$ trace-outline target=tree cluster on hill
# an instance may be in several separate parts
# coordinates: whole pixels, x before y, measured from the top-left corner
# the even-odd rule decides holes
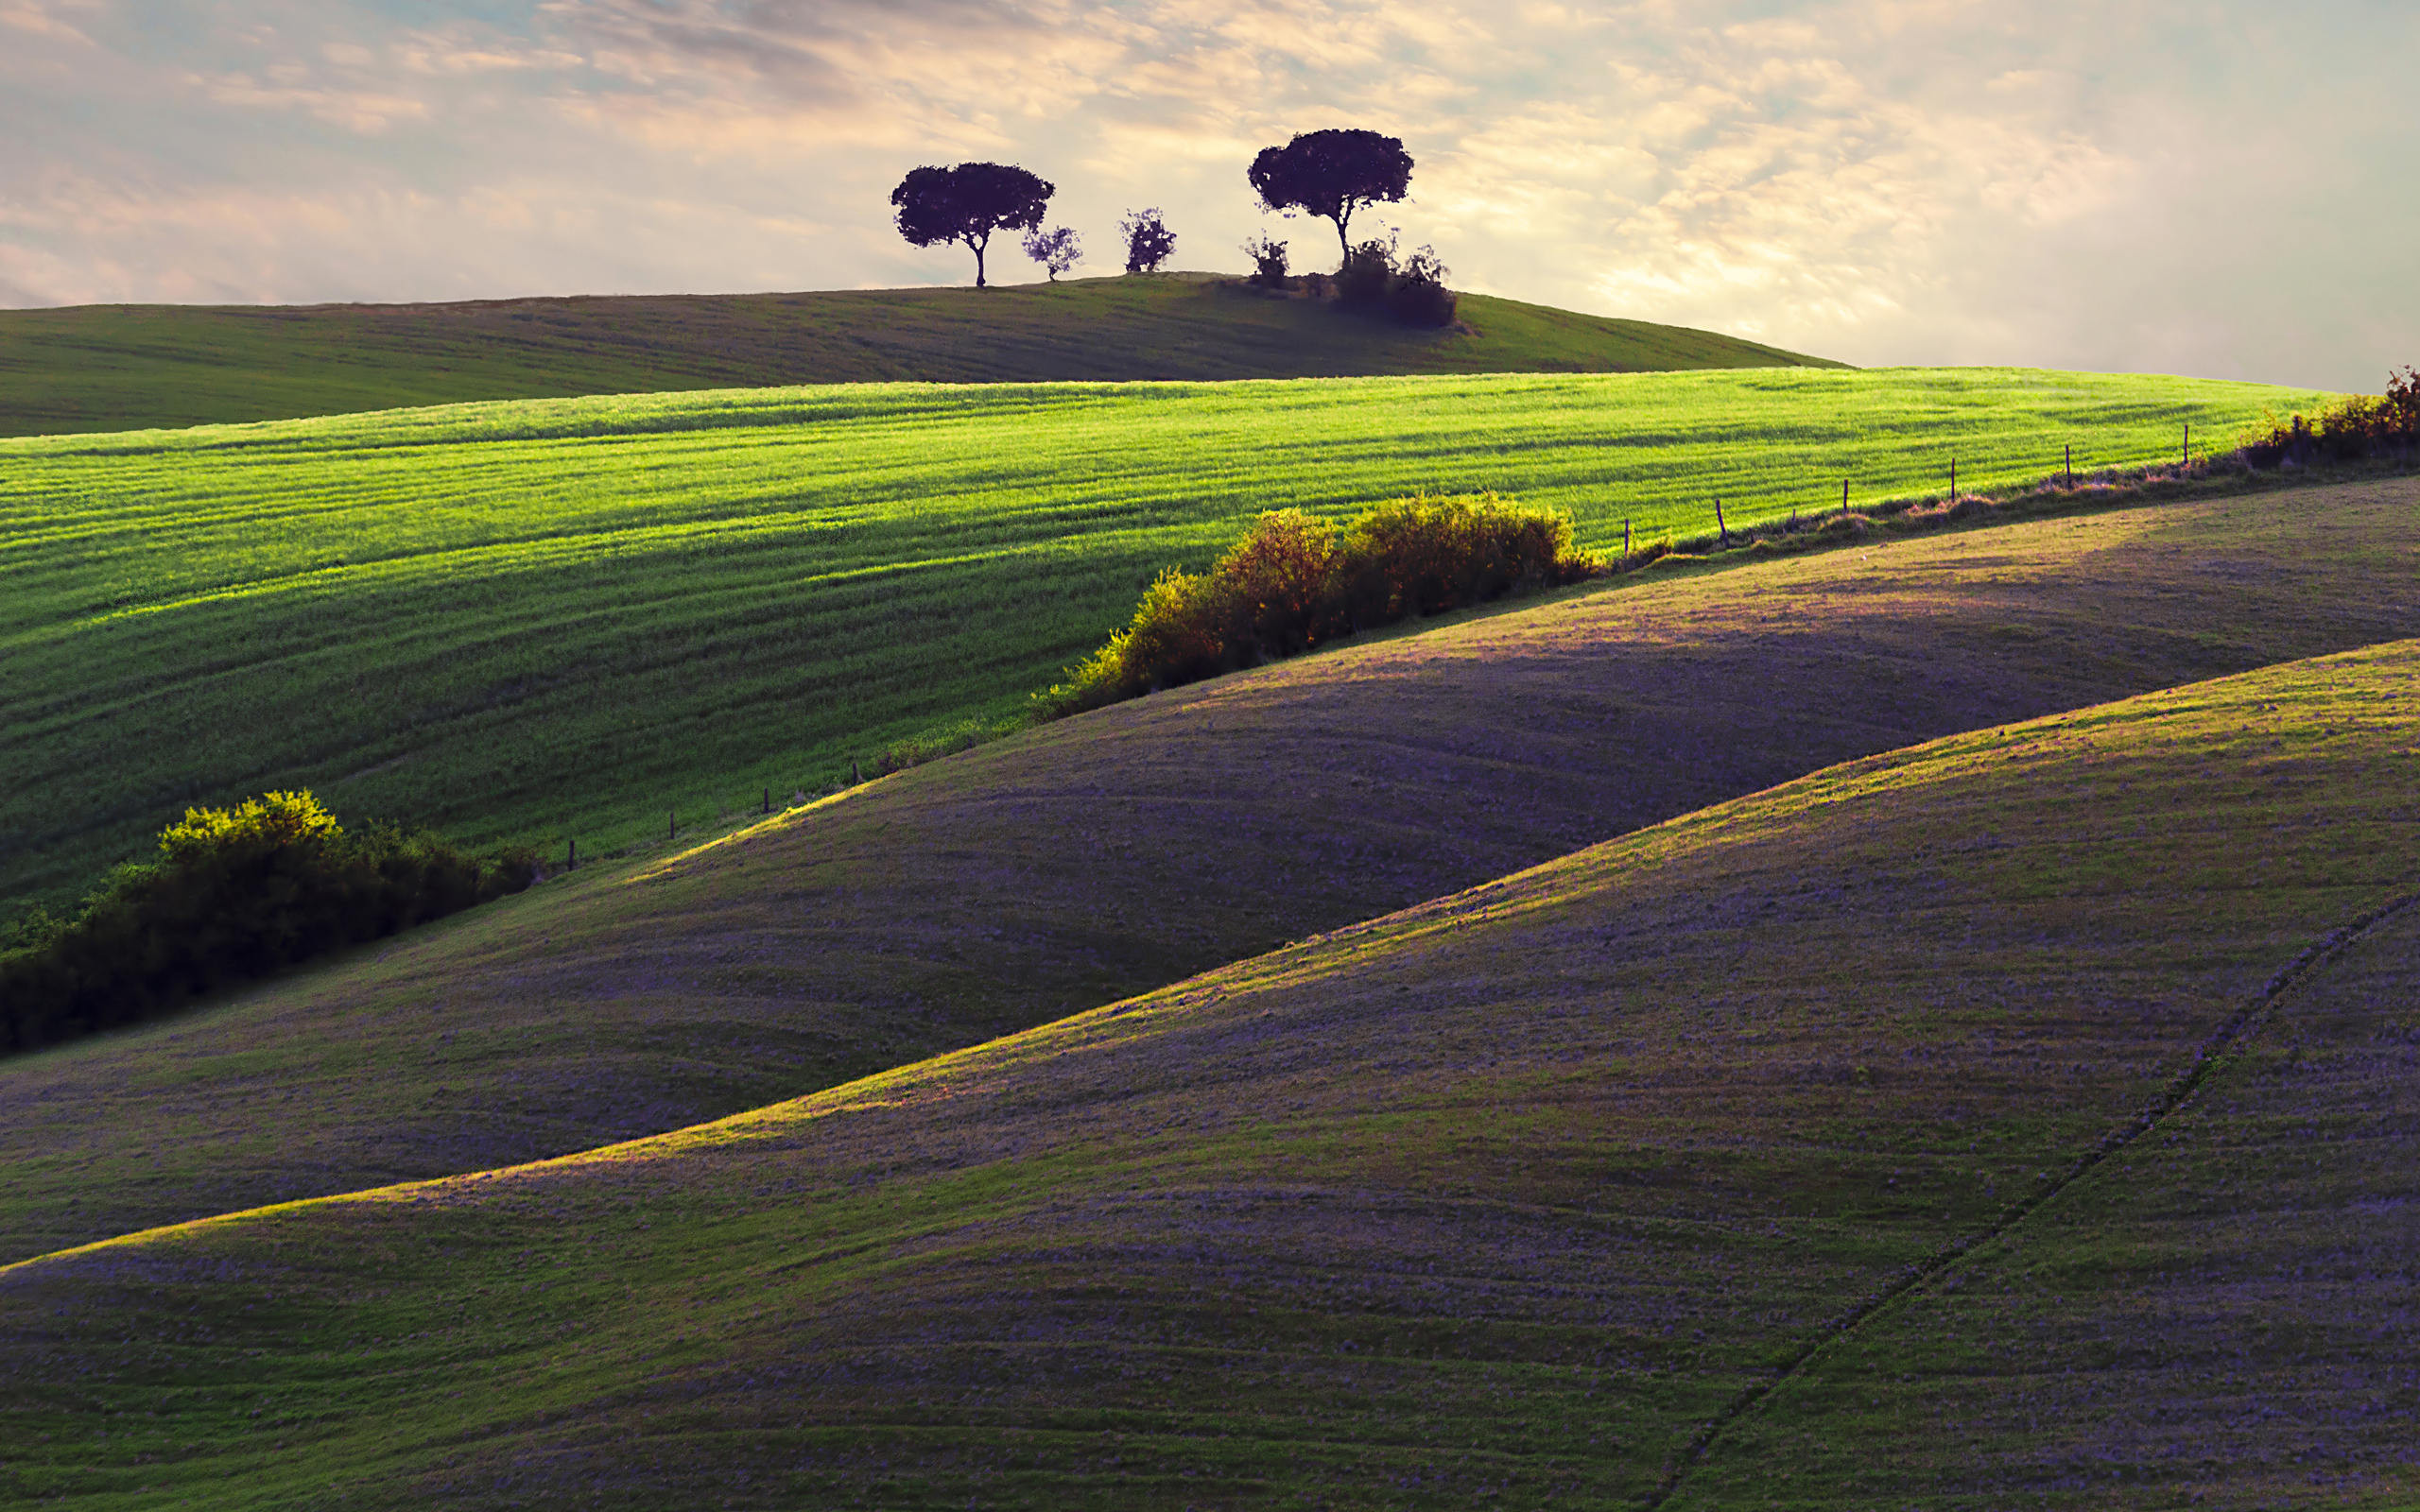
[[[158,1016],[194,996],[260,976],[337,947],[374,939],[527,886],[537,873],[533,856],[519,852],[486,858],[470,855],[435,835],[373,822],[348,833],[308,792],[272,792],[228,810],[193,808],[161,833],[157,861],[124,866],[66,921],[40,914],[17,922],[0,947],[0,1053],[23,1052]]]
[[[1330,129],[1305,133],[1260,150],[1245,172],[1264,212],[1331,219],[1339,237],[1338,298],[1347,305],[1382,306],[1409,324],[1442,326],[1454,319],[1455,298],[1443,282],[1448,270],[1428,246],[1399,260],[1394,233],[1355,244],[1349,235],[1353,215],[1365,207],[1405,199],[1414,163],[1400,140],[1369,130]],[[1052,282],[1081,260],[1080,237],[1069,227],[1043,228],[1054,185],[1017,165],[987,163],[912,168],[890,195],[897,229],[912,246],[961,243],[977,257],[977,287],[987,286],[986,253],[993,234],[1003,230],[1022,231],[1024,251],[1044,266]],[[1173,256],[1175,238],[1157,207],[1129,212],[1120,224],[1128,274],[1157,271]],[[1255,264],[1253,282],[1275,287],[1287,284],[1287,245],[1261,234],[1244,248]]]

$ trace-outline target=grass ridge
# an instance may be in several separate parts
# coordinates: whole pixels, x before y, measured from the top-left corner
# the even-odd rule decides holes
[[[2273,1014],[2277,1003],[2296,983],[2371,932],[2420,902],[2420,892],[2404,894],[2356,918],[2301,951],[2205,1038],[2192,1066],[2130,1121],[2108,1133],[2034,1194],[2010,1206],[1981,1230],[1949,1241],[1931,1255],[1908,1265],[1894,1281],[1826,1321],[1769,1380],[1747,1387],[1694,1437],[1642,1505],[1658,1508],[1681,1488],[1690,1470],[1706,1458],[1727,1427],[1753,1411],[1818,1359],[1845,1343],[1861,1328],[1985,1245],[1993,1243],[2056,1198],[2073,1182],[2194,1103]]]

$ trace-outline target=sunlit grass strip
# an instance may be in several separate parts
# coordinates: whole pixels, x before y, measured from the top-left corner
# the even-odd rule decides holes
[[[1203,566],[1258,512],[1284,505],[1340,519],[1388,496],[1492,490],[1571,515],[1583,549],[1705,532],[1718,496],[1735,526],[1827,507],[1847,476],[1859,505],[1937,489],[1954,454],[1970,487],[2033,481],[2077,438],[2080,468],[2157,460],[2186,421],[2213,437],[2317,395],[2193,380],[1973,369],[1850,373],[1766,369],[1755,372],[961,387],[901,385],[475,404],[307,421],[0,442],[0,562],[11,582],[0,627],[12,663],[0,710],[0,895],[63,897],[188,801],[226,801],[265,785],[315,787],[344,812],[396,814],[474,842],[577,840],[593,855],[648,840],[668,807],[695,825],[755,807],[764,791],[820,793],[859,761],[935,729],[1005,719],[1118,624],[1160,568]]]

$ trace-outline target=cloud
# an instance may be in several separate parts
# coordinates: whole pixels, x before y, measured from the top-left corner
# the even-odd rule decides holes
[[[0,129],[31,147],[0,163],[0,300],[211,297],[291,300],[532,292],[805,286],[965,278],[957,259],[905,249],[889,231],[884,196],[907,166],[979,156],[1025,163],[1063,186],[1053,214],[1104,246],[1122,209],[1161,204],[1189,266],[1231,266],[1245,233],[1270,228],[1312,265],[1334,250],[1324,224],[1267,220],[1241,180],[1252,151],[1301,129],[1362,125],[1403,136],[1418,162],[1411,201],[1378,217],[1443,250],[1464,286],[1550,303],[1717,328],[1860,361],[1983,360],[2253,373],[2294,381],[2360,383],[2412,329],[2380,248],[2407,243],[2420,215],[2379,186],[2399,181],[2420,118],[2393,64],[2420,45],[2420,18],[2377,6],[2286,24],[2246,0],[2111,8],[2064,0],[1983,9],[1953,0],[1641,0],[1595,6],[1412,0],[0,0]]]

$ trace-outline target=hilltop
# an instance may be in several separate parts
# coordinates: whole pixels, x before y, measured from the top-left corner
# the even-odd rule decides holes
[[[138,1236],[0,1271],[0,1366],[18,1495],[320,1498],[378,1506],[576,1497],[591,1504],[1225,1505],[1682,1504],[1871,1505],[1887,1492],[1997,1504],[2297,1501],[2316,1475],[2382,1504],[2411,1495],[2408,1422],[2378,1403],[2410,1358],[2390,1314],[2334,1302],[2412,1234],[2399,1193],[2409,1109],[2362,1110],[2359,1076],[2286,1090],[2262,1013],[2382,1061],[2359,1000],[2401,979],[2339,941],[2410,892],[2409,746],[2420,644],[2405,642],[1982,730],[1830,768],[1446,898],[994,1043],[683,1133],[549,1163],[272,1209]],[[2181,1099],[2229,1128],[2233,1166],[2299,1173],[2321,1217],[2243,1226],[2240,1194],[2129,1208],[2149,1177],[2217,1177],[2165,1123]],[[2215,1296],[2316,1325],[2248,1332],[2121,1328]],[[2331,1162],[2312,1137],[2363,1116],[2378,1160]],[[2177,1453],[2176,1426],[2208,1418],[2227,1436]],[[2153,1255],[2103,1229],[2166,1220]],[[2282,1385],[2294,1412],[2254,1408]]]
[[[1040,1023],[1497,877],[1859,755],[2419,630],[2411,591],[2413,484],[2398,481],[2063,518],[1585,592],[1189,687],[1040,729],[777,816],[728,840],[572,877],[179,1019],[0,1065],[0,1260],[238,1207],[534,1159],[709,1119]]]
[[[1480,295],[1463,295],[1460,327],[1426,332],[1211,274],[1170,274],[993,287],[883,289],[754,295],[538,298],[431,304],[279,306],[96,306],[0,312],[0,436],[78,433],[291,418],[471,401],[864,382],[962,383],[1230,379],[1531,371],[1600,372],[1841,365],[1713,333],[1582,314]]]

